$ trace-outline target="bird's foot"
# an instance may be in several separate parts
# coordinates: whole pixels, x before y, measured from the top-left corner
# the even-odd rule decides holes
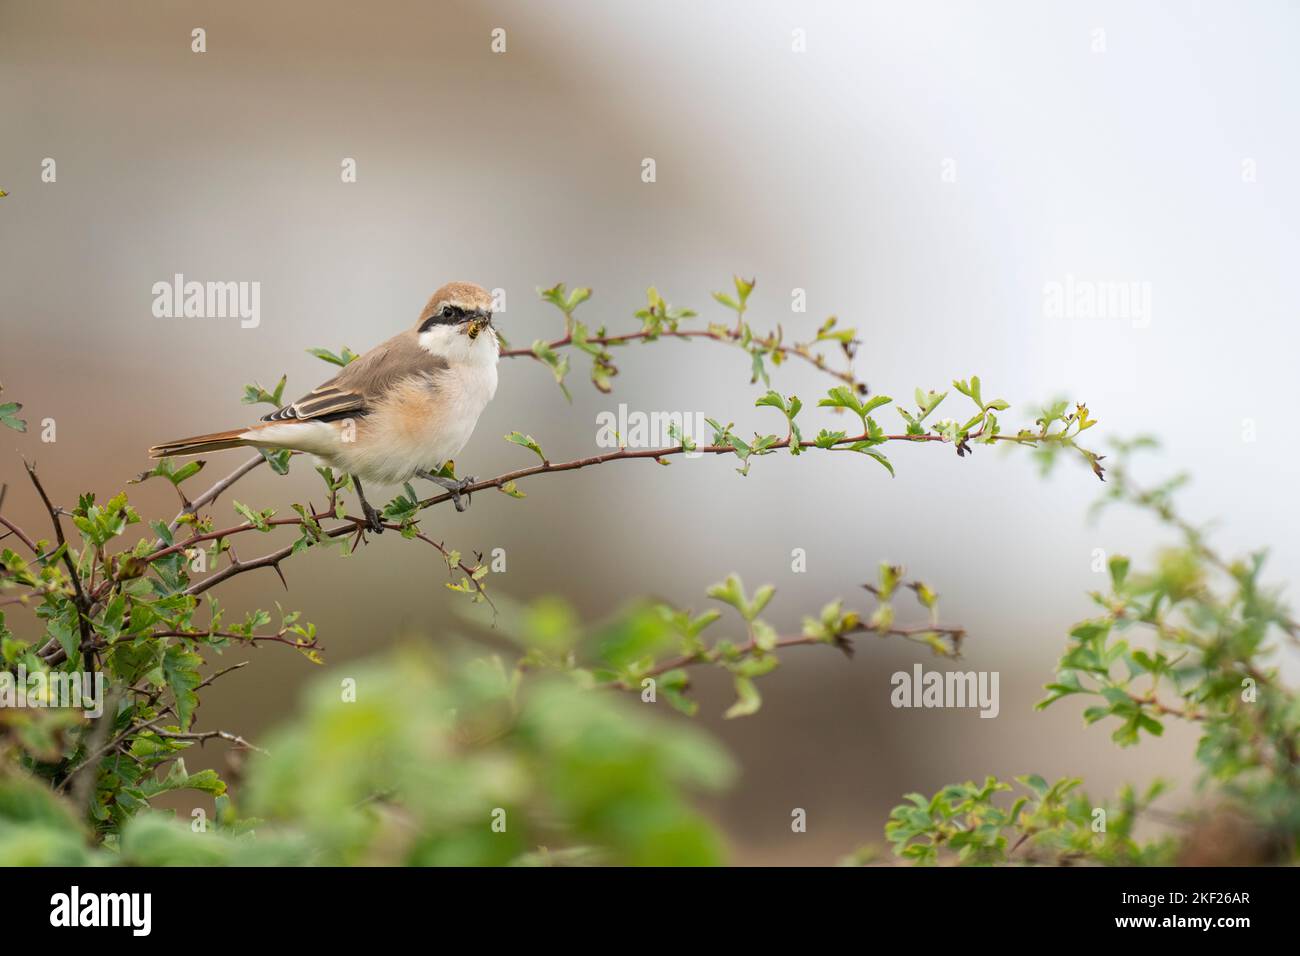
[[[376,534],[382,534],[384,527],[382,513],[373,507],[366,499],[360,477],[352,474],[351,479],[354,485],[369,530]]]
[[[367,502],[363,500],[362,506],[368,529],[376,534],[382,534],[384,530],[384,523],[382,513]]]
[[[433,482],[450,492],[455,507],[458,512],[465,511],[470,501],[471,496],[465,489],[477,481],[475,477],[469,476],[456,480],[421,470],[416,472],[416,476]]]

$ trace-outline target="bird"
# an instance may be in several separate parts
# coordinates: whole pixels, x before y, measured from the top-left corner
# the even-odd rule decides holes
[[[416,478],[428,479],[451,492],[457,511],[465,510],[472,477],[456,479],[437,473],[467,445],[479,417],[497,390],[500,342],[493,324],[493,298],[487,290],[470,282],[451,282],[438,289],[424,306],[415,325],[352,360],[339,373],[298,400],[281,407],[250,426],[163,442],[148,449],[149,458],[186,456],[239,447],[306,452],[352,478],[370,531],[383,533],[382,514],[365,499],[362,480],[394,485]]]

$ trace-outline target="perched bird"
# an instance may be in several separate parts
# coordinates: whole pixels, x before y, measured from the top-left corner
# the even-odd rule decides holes
[[[434,482],[452,492],[457,510],[464,510],[463,490],[475,479],[452,480],[435,473],[466,446],[480,415],[497,390],[500,345],[492,323],[492,298],[486,290],[472,283],[452,282],[434,292],[413,328],[390,339],[350,362],[340,373],[299,400],[279,408],[252,426],[165,442],[148,449],[151,458],[191,455],[244,446],[305,452],[352,476],[369,526],[376,534],[382,531],[382,515],[365,500],[361,480],[398,484],[417,476]]]

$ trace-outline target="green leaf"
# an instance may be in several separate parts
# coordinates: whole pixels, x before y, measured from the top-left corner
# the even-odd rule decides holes
[[[178,758],[171,765],[165,778],[161,780],[154,778],[147,779],[141,784],[140,789],[146,799],[151,799],[163,793],[184,789],[195,790],[219,796],[226,792],[226,785],[214,770],[206,769],[194,774],[188,773],[183,759]]]
[[[312,348],[305,350],[310,354],[335,366],[345,367],[359,356],[345,345],[338,355],[324,348]]]
[[[818,404],[822,407],[841,407],[853,411],[861,420],[864,432],[869,430],[867,415],[875,409],[890,403],[892,399],[888,396],[880,395],[872,396],[864,403],[853,389],[846,385],[832,387],[828,392],[827,397],[820,400]]]
[[[24,407],[19,403],[8,402],[0,404],[0,424],[19,432],[26,432],[27,427],[26,421],[18,418],[17,413]]]
[[[731,431],[732,423],[728,423],[725,427],[715,420],[706,416],[705,421],[713,430],[714,434],[710,443],[716,446],[730,445]]]
[[[203,459],[192,460],[169,476],[170,480],[172,484],[178,486],[185,480],[193,476],[203,469],[206,463]]]
[[[563,283],[559,283],[548,289],[539,289],[538,294],[544,300],[554,305],[564,313],[567,319],[571,317],[576,308],[592,296],[592,288],[581,287],[568,291]]]
[[[733,281],[739,302],[742,308],[746,306],[749,297],[755,285],[755,280],[751,279],[747,280],[738,275],[733,275]]]
[[[826,397],[818,401],[819,407],[843,407],[862,415],[866,414],[858,397],[852,389],[845,385],[841,385],[830,388]]]
[[[1163,724],[1155,718],[1145,713],[1139,713],[1136,717],[1139,726],[1154,736],[1162,736],[1163,732]]]
[[[1081,642],[1090,642],[1099,638],[1103,638],[1110,632],[1111,622],[1105,618],[1100,620],[1084,621],[1074,627],[1070,632],[1070,636]]]
[[[923,422],[938,406],[946,398],[947,392],[940,393],[934,391],[924,392],[918,386],[915,391],[915,398],[918,408],[917,422]]]
[[[982,411],[985,407],[980,393],[981,386],[980,379],[976,376],[972,376],[969,382],[962,380],[954,380],[953,385],[957,391],[971,398]]]
[[[875,409],[893,402],[890,397],[882,395],[871,396],[865,403],[860,406],[862,415],[868,414]]]
[[[289,449],[282,449],[274,450],[262,448],[259,451],[274,473],[283,475],[288,474],[292,453]]]
[[[724,713],[724,718],[731,719],[756,713],[761,707],[761,697],[753,680],[745,676],[737,675],[734,679],[734,685],[738,700]]]
[[[232,500],[232,507],[256,529],[263,532],[268,532],[272,529],[268,521],[276,512],[271,509],[258,512],[236,500]]]
[[[855,443],[847,448],[847,450],[864,454],[872,458],[881,464],[890,473],[891,477],[896,475],[891,462],[884,454],[874,450],[870,446],[871,443],[863,441]]]
[[[698,709],[698,702],[686,696],[685,692],[689,686],[689,677],[685,669],[678,668],[664,673],[658,677],[658,686],[663,692],[670,705],[680,712],[693,717]]]
[[[1040,774],[1030,774],[1015,778],[1020,782],[1034,792],[1037,797],[1042,798],[1046,795],[1049,789],[1049,785],[1045,779]]]
[[[684,452],[692,452],[696,450],[698,446],[696,442],[688,435],[686,435],[678,423],[674,422],[670,422],[668,426],[669,438],[681,445]]]
[[[1128,557],[1116,556],[1110,559],[1108,563],[1109,571],[1113,587],[1117,590],[1122,586],[1127,576],[1130,565]]]
[[[541,361],[551,369],[555,380],[568,401],[572,401],[572,397],[565,384],[565,380],[569,370],[568,355],[562,355],[551,347],[546,341],[540,339],[535,341],[532,347],[533,354]]]
[[[516,430],[504,436],[507,441],[528,449],[534,452],[543,463],[547,463],[547,460],[538,443],[529,435],[522,434]]]
[[[746,621],[752,622],[763,610],[775,594],[775,587],[769,584],[763,585],[756,589],[752,600],[746,597],[740,577],[733,573],[722,582],[712,585],[706,592],[709,597],[726,603],[734,607]]]
[[[385,505],[382,511],[383,516],[391,521],[405,525],[413,521],[418,515],[420,508],[420,500],[419,496],[409,482],[404,484],[404,493],[397,496]]]
[[[81,643],[77,608],[69,601],[56,617],[50,619],[47,626],[57,640],[67,656],[71,660],[79,659]]]
[[[203,663],[203,659],[177,643],[168,647],[164,655],[162,665],[163,674],[166,685],[172,692],[179,725],[183,731],[189,728],[194,710],[198,704],[198,699],[195,689],[201,681],[198,669]]]
[[[99,624],[99,628],[111,643],[120,633],[122,628],[127,606],[127,600],[124,594],[116,594],[106,607]]]
[[[566,311],[571,313],[581,304],[589,299],[592,294],[592,289],[588,287],[578,287],[571,291],[566,302]]]
[[[283,405],[283,393],[288,376],[282,376],[274,391],[269,393],[257,383],[245,385],[245,393],[240,402],[246,404],[268,404],[278,408]]]
[[[818,330],[815,341],[837,341],[845,351],[850,353],[856,336],[856,329],[851,327],[837,328],[838,318],[831,315]]]

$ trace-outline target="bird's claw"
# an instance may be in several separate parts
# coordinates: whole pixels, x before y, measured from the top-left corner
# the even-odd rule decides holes
[[[452,496],[454,506],[457,512],[463,512],[468,508],[471,498],[471,494],[464,490],[478,479],[472,476],[468,476],[455,483],[455,487],[448,488]]]
[[[363,511],[365,516],[368,529],[375,534],[382,534],[384,528],[384,524],[382,514],[375,508],[367,502],[363,502]]]
[[[450,494],[457,512],[462,512],[466,510],[469,504],[471,495],[465,490],[478,480],[473,476],[468,476],[461,479],[451,479],[425,471],[418,471],[416,476],[431,481],[447,490]]]

